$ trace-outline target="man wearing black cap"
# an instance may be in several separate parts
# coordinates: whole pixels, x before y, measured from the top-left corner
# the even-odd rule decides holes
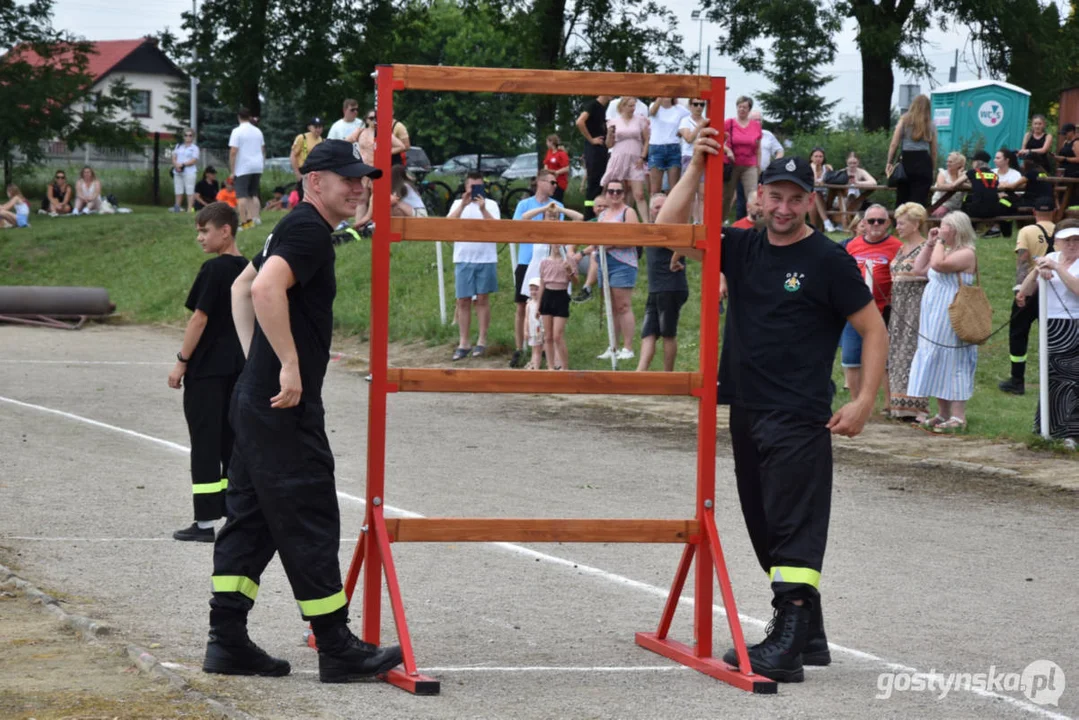
[[[1036,259],[1053,251],[1052,239],[1055,228],[1053,217],[1055,202],[1053,196],[1042,196],[1034,199],[1034,211],[1035,223],[1024,227],[1018,232],[1015,250],[1016,256],[1016,281],[1013,290],[1015,297],[1010,315],[1009,342],[1011,369],[1010,377],[998,384],[999,390],[1018,395],[1025,395],[1025,370],[1031,325],[1038,319],[1038,304],[1035,298],[1027,297],[1018,291],[1020,286],[1036,263]]]
[[[261,573],[277,551],[303,617],[311,622],[319,647],[320,680],[324,682],[343,682],[387,671],[402,661],[398,646],[380,648],[362,642],[347,629],[347,600],[342,587],[338,558],[340,522],[334,479],[334,462],[325,431],[321,389],[327,367],[333,322],[332,307],[336,292],[332,228],[355,212],[364,177],[379,178],[381,171],[363,164],[351,143],[330,139],[313,148],[301,168],[307,197],[280,222],[232,287],[233,318],[247,361],[231,398],[230,419],[235,435],[226,502],[228,520],[216,538],[209,638],[203,671],[222,674],[280,676],[290,673],[289,662],[271,657],[249,639],[245,622],[258,592]]]
[[[719,374],[718,403],[730,405],[730,429],[740,503],[755,552],[772,585],[775,615],[766,639],[748,649],[753,671],[778,681],[801,682],[804,678],[803,664],[826,665],[831,662],[820,609],[819,583],[827,537],[832,479],[831,433],[851,437],[861,432],[874,404],[888,352],[887,330],[853,258],[838,245],[804,222],[813,201],[814,176],[810,164],[800,157],[774,160],[763,173],[758,194],[765,225],[761,230],[725,228],[720,252],[730,300],[724,333]],[[833,413],[831,374],[840,335],[848,320],[863,338],[862,364],[864,385],[857,397]],[[703,128],[689,167],[670,195],[656,223],[685,223],[708,156],[722,153],[714,128]],[[736,665],[733,649],[723,659]]]

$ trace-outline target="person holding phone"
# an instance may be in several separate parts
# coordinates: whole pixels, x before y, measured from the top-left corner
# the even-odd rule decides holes
[[[453,252],[455,281],[456,315],[459,331],[459,343],[451,358],[455,362],[470,357],[481,357],[485,354],[490,317],[489,294],[497,291],[497,248],[494,243],[476,242],[455,242]],[[464,195],[454,202],[447,216],[451,219],[500,220],[500,211],[497,203],[485,196],[483,175],[477,171],[471,171],[466,175]],[[475,345],[470,344],[471,315],[474,303],[479,327],[479,335]]]

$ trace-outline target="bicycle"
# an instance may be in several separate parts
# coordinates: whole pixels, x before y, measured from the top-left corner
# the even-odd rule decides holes
[[[441,181],[430,181],[426,179],[426,173],[416,173],[417,177],[416,188],[430,217],[441,217],[447,214],[452,200],[456,195],[447,184]]]

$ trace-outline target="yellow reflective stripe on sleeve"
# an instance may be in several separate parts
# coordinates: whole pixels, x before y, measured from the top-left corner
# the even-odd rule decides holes
[[[585,207],[593,207],[595,203],[591,200],[587,200],[583,203]]]
[[[238,592],[254,601],[256,598],[259,588],[258,584],[254,581],[244,576],[212,576],[213,592]]]
[[[1010,200],[1004,199],[1003,198],[999,201],[1002,206],[1008,207],[1012,207],[1012,203]]]
[[[228,479],[223,477],[220,481],[208,483],[197,483],[192,486],[194,494],[210,494],[227,490]]]
[[[1027,361],[1027,355],[1020,356],[1010,355],[1010,361],[1013,363],[1022,363]]]
[[[820,577],[820,572],[809,568],[781,566],[771,568],[769,575],[772,582],[780,582],[806,584],[819,589]]]
[[[333,612],[343,607],[347,604],[347,598],[343,589],[333,595],[324,598],[311,600],[297,600],[301,612],[304,617],[311,617],[325,615]]]

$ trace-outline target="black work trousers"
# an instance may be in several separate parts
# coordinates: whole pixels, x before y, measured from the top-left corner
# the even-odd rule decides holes
[[[238,386],[232,400],[230,417],[235,433],[235,445],[231,465],[227,497],[228,519],[216,539],[214,554],[213,597],[211,601],[211,622],[225,615],[240,618],[252,607],[261,575],[274,554],[278,552],[304,619],[318,619],[341,611],[347,605],[342,587],[338,557],[340,533],[340,518],[334,478],[334,461],[324,429],[324,412],[321,403],[305,402],[288,409],[270,409],[271,392]]]
[[[183,406],[191,444],[190,461],[195,521],[212,521],[226,516],[226,493],[229,464],[233,445],[233,434],[228,419],[230,399],[237,375],[198,378],[184,378]]]
[[[1030,331],[1032,324],[1038,320],[1038,296],[1034,295],[1025,299],[1025,306],[1021,307],[1013,300],[1009,330],[1009,348],[1012,371],[1011,375],[1015,380],[1024,381]]]
[[[585,146],[584,155],[587,179],[586,199],[586,220],[594,216],[591,203],[601,192],[601,180],[606,171],[609,157],[609,152],[606,145],[595,145],[590,143]]]
[[[934,179],[934,171],[933,162],[928,151],[903,151],[901,161],[907,178],[896,185],[896,208],[907,202],[914,202],[929,208],[930,189]]]
[[[753,410],[737,406],[730,406],[730,429],[738,492],[750,539],[762,568],[769,574],[774,592],[812,598],[817,596],[829,525],[832,482],[832,450],[830,433],[823,422],[784,411],[770,410]]]

